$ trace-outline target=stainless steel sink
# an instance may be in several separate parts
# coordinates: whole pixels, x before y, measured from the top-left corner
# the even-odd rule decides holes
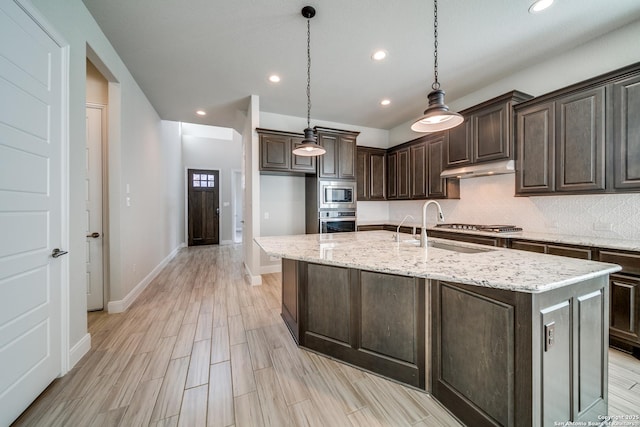
[[[446,242],[427,240],[427,246],[429,247],[461,253],[471,254],[488,252],[494,250],[489,248],[482,248],[472,247],[455,244],[445,243]],[[407,239],[402,242],[418,246],[420,245],[420,240],[416,239]]]
[[[492,249],[484,248],[480,248],[464,246],[457,245],[440,242],[432,241],[428,241],[426,246],[430,247],[462,253],[466,253],[471,254],[476,253],[480,253],[492,251]]]

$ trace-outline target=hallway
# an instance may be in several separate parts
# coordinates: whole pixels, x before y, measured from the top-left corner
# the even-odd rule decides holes
[[[296,347],[280,316],[280,274],[263,275],[263,286],[248,287],[243,280],[242,246],[236,245],[183,248],[126,313],[119,314],[89,313],[89,330],[92,336],[92,349],[68,375],[55,381],[13,425],[18,426],[345,426],[454,426],[460,425],[431,398],[425,394],[358,370]],[[640,362],[618,351],[610,350],[610,414],[637,414],[640,406]]]

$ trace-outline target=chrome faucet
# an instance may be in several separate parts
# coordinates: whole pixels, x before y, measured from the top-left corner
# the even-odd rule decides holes
[[[406,215],[400,223],[397,228],[397,231],[395,237],[396,242],[400,242],[400,229],[403,224],[407,218],[411,218],[413,221],[414,217],[413,216],[408,214],[409,215]],[[415,226],[414,229],[414,233],[412,234],[415,234]]]
[[[426,230],[427,226],[426,221],[426,217],[427,207],[432,203],[436,205],[438,212],[438,216],[437,220],[444,222],[444,218],[440,204],[434,200],[428,200],[423,204],[422,211],[422,226],[420,236],[420,247],[427,247],[427,232]]]

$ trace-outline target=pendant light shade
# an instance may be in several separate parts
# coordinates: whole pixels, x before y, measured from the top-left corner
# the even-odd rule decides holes
[[[326,150],[321,146],[317,144],[313,129],[308,127],[304,131],[304,138],[301,145],[299,145],[292,151],[294,155],[309,157],[322,155],[326,153]]]
[[[437,0],[434,0],[434,81],[432,85],[432,90],[428,95],[428,100],[429,104],[422,117],[412,124],[411,129],[416,132],[437,132],[453,128],[463,123],[464,119],[460,114],[450,111],[444,101],[445,91],[440,89],[440,84],[438,81],[438,33]]]
[[[411,129],[416,132],[432,132],[441,131],[455,127],[462,123],[465,119],[460,114],[450,111],[447,105],[444,104],[444,99],[445,91],[438,89],[429,93],[428,97],[429,103],[428,108],[424,111],[424,115],[411,125]]]
[[[310,6],[305,6],[301,12],[303,17],[307,18],[307,126],[304,132],[304,138],[301,144],[296,147],[292,152],[296,155],[309,157],[322,155],[326,153],[326,150],[321,146],[317,144],[314,132],[310,125],[311,97],[310,77],[311,67],[310,44],[310,19],[314,17],[316,13],[315,9]]]

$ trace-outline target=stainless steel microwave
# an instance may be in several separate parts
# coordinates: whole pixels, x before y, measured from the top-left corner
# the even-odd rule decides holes
[[[356,181],[320,181],[319,198],[320,209],[339,209],[343,208],[352,209],[356,208]]]

